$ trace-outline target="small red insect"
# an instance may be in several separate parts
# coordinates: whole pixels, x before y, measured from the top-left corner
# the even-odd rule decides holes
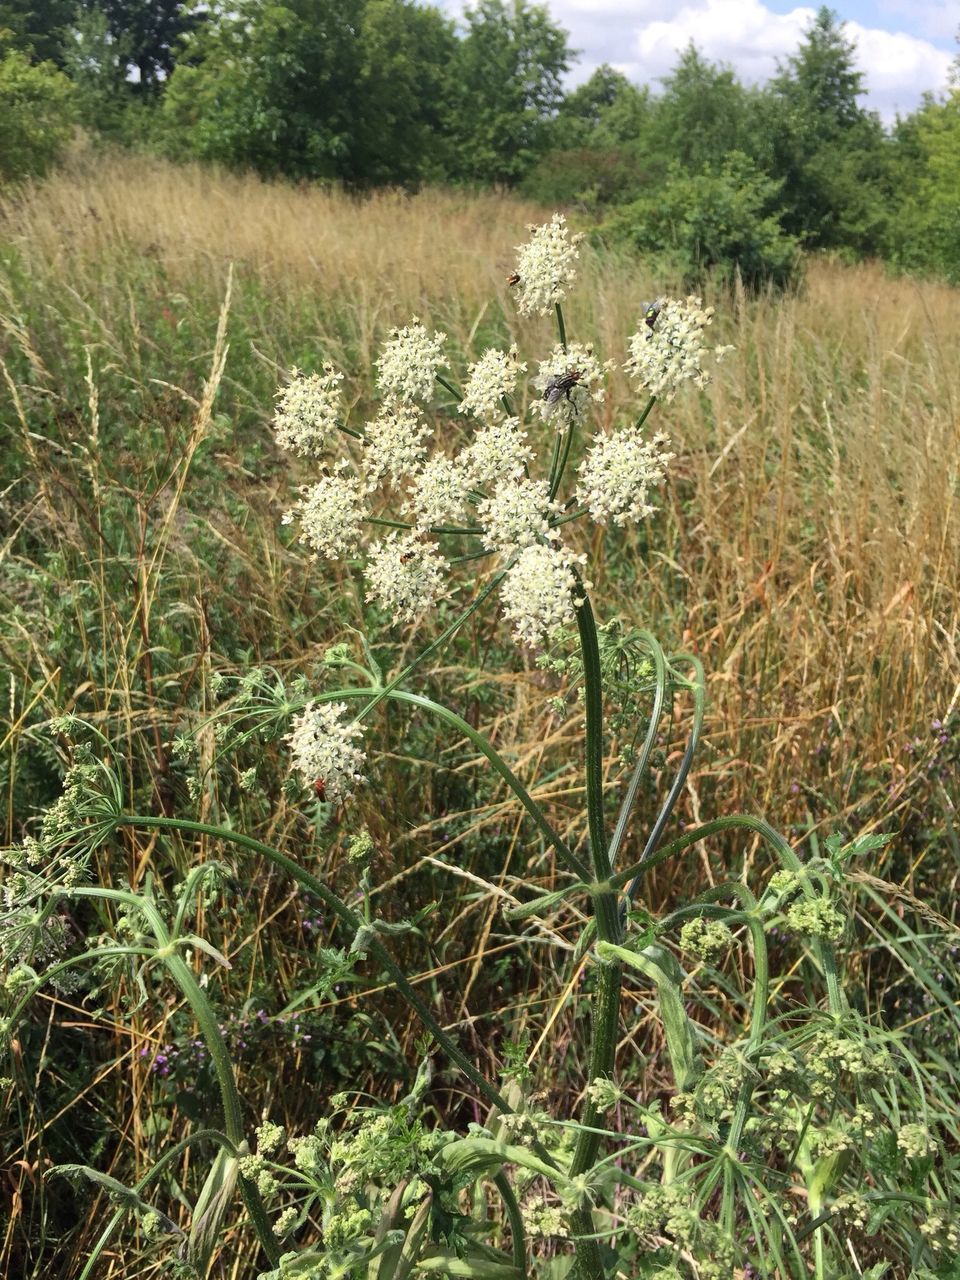
[[[322,777],[318,777],[314,783],[315,794],[320,802],[325,802],[326,798],[326,791],[324,779]]]
[[[517,285],[520,281],[521,278],[518,272],[514,272],[506,277],[506,283],[511,287]]]

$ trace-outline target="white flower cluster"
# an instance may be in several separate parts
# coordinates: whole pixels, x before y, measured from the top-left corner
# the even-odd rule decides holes
[[[415,404],[389,399],[383,402],[377,418],[366,426],[367,443],[364,455],[367,491],[373,492],[386,476],[397,485],[418,466],[426,454],[426,440],[433,432],[424,419],[421,409]]]
[[[363,736],[359,723],[343,719],[348,710],[347,703],[311,703],[297,719],[288,738],[295,768],[308,783],[322,784],[326,800],[338,805],[364,781],[362,770],[366,758],[363,749],[354,744]]]
[[[469,366],[466,389],[460,407],[461,412],[471,414],[483,420],[496,420],[508,414],[503,399],[514,391],[519,375],[526,371],[527,365],[519,361],[518,350],[514,344],[507,353],[491,348],[484,353],[480,360]]]
[[[507,418],[502,422],[492,424],[478,431],[462,456],[462,463],[471,485],[479,488],[508,479],[518,479],[524,475],[527,464],[533,460],[533,451],[526,443],[527,433],[523,431],[517,418]]]
[[[532,648],[541,647],[545,639],[559,629],[571,625],[574,618],[574,607],[583,602],[576,598],[577,580],[574,571],[576,565],[585,563],[585,556],[577,557],[563,545],[535,543],[523,549],[507,573],[501,589],[501,596],[505,616],[511,622],[517,642]],[[590,583],[584,582],[584,588],[589,589]]]
[[[709,382],[709,374],[702,366],[703,357],[711,352],[704,342],[705,329],[712,322],[713,307],[703,308],[701,298],[691,295],[685,300],[665,299],[657,304],[658,309],[652,316],[652,325],[648,320],[628,341],[630,356],[623,368],[653,396],[671,400],[684,381],[691,381],[701,389]],[[715,347],[712,352],[719,360],[731,347]]]
[[[296,507],[283,516],[284,523],[291,523],[296,516],[300,521],[300,540],[329,559],[344,558],[357,553],[363,516],[361,480],[346,474],[341,466],[334,474],[322,477],[316,485],[303,487],[300,500]]]
[[[566,296],[566,288],[575,280],[576,270],[574,265],[579,255],[576,247],[584,237],[581,233],[569,236],[564,215],[555,212],[550,223],[530,226],[531,238],[525,245],[517,246],[519,253],[516,272],[518,297],[517,307],[521,314],[545,314]]]
[[[377,603],[392,614],[394,623],[415,622],[440,597],[449,565],[432,544],[415,531],[402,534],[395,530],[371,548],[366,567],[366,576],[369,587],[366,599]]]
[[[605,525],[611,520],[618,526],[643,519],[655,509],[648,496],[650,490],[663,482],[668,464],[675,455],[666,449],[667,437],[660,432],[648,441],[643,438],[640,428],[632,425],[609,436],[596,438],[580,465],[577,501],[588,508],[592,518],[597,524]]]
[[[523,478],[518,480],[504,480],[490,497],[478,503],[477,514],[484,531],[483,536],[484,544],[492,550],[499,550],[509,553],[513,550],[526,547],[549,535],[549,515],[559,513],[559,506],[550,500],[548,482]]]
[[[385,343],[380,356],[376,362],[378,370],[378,388],[387,396],[407,400],[429,400],[433,392],[436,371],[443,362],[443,345],[447,336],[437,330],[431,337],[416,316],[411,325],[391,330],[391,339]]]
[[[274,426],[277,442],[283,448],[306,456],[321,457],[326,448],[330,434],[335,430],[342,411],[342,395],[340,387],[344,377],[330,364],[325,362],[322,374],[304,375],[294,367],[290,383],[276,392],[277,405],[274,418]]]
[[[467,494],[470,486],[470,476],[461,464],[441,453],[437,453],[430,457],[419,472],[412,479],[410,495],[401,508],[404,514],[413,515],[419,530],[426,531],[432,528],[464,519]]]
[[[571,415],[579,414],[591,401],[602,402],[605,396],[604,374],[616,365],[612,360],[601,366],[589,344],[569,343],[565,350],[558,342],[547,359],[539,362],[539,373],[532,383],[542,394],[532,405],[531,411],[546,420],[559,410]]]

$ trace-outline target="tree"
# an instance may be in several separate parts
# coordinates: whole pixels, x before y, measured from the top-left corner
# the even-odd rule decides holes
[[[63,37],[73,18],[75,10],[74,0],[45,0],[39,4],[32,0],[0,0],[0,40],[6,40],[8,48],[13,48],[30,55],[37,61],[49,61],[59,66],[63,58]]]
[[[928,97],[919,111],[900,124],[897,133],[898,157],[900,161],[901,192],[895,208],[889,248],[890,256],[903,267],[940,273],[953,283],[960,284],[960,94],[960,62],[958,58],[953,88],[942,102]]]
[[[855,44],[845,36],[834,12],[821,7],[798,50],[774,80],[765,96],[766,126],[772,145],[774,171],[783,177],[784,226],[811,247],[848,249],[860,254],[876,252],[883,241],[893,187],[889,148],[878,117],[859,106],[863,76],[855,64]]]
[[[163,101],[164,141],[167,150],[290,177],[338,179],[354,187],[382,184],[410,185],[447,176],[451,153],[449,119],[453,111],[453,73],[458,44],[453,24],[437,10],[403,0],[240,0],[211,12],[205,25],[187,39]]]
[[[550,123],[562,101],[561,77],[568,70],[572,54],[564,31],[553,25],[545,8],[527,4],[525,0],[481,0],[476,8],[466,10],[466,33],[459,46],[454,66],[457,99],[451,131],[456,141],[455,177],[514,185],[547,149]]]
[[[203,21],[200,11],[193,11],[184,0],[80,0],[82,9],[88,12],[100,9],[106,17],[111,35],[119,48],[125,49],[129,69],[137,71],[139,91],[144,94],[154,93],[164,79],[170,75],[175,63],[175,51],[181,38],[196,29]]]
[[[597,68],[588,80],[565,97],[560,105],[550,133],[552,147],[558,151],[586,147],[603,148],[635,147],[648,125],[651,109],[649,92],[634,85],[620,72],[605,64]]]
[[[678,165],[690,172],[698,172],[706,165],[715,164],[733,150],[748,152],[754,150],[750,139],[751,115],[748,95],[731,70],[706,61],[691,41],[677,65],[663,83],[663,93],[656,101],[651,123],[650,150],[665,167]]]
[[[450,115],[453,109],[454,88],[451,68],[455,62],[458,43],[453,24],[438,9],[424,7],[407,0],[366,0],[359,33],[361,64],[350,172],[342,175],[358,185],[391,184],[410,186],[447,177],[451,162]]]
[[[100,10],[78,11],[65,39],[64,50],[64,69],[74,87],[74,97],[79,123],[107,135],[117,135],[131,106],[131,92],[127,74],[128,58],[124,44],[112,35],[106,15]]]
[[[799,243],[782,228],[777,203],[781,184],[760,171],[749,157],[734,150],[717,165],[692,175],[676,164],[666,180],[646,192],[643,197],[613,212],[602,229],[616,239],[625,240],[640,252],[664,254],[683,276],[688,287],[700,286],[707,272],[715,278],[731,279],[737,272],[748,287],[759,287],[768,281],[780,286],[790,283],[799,257]]]

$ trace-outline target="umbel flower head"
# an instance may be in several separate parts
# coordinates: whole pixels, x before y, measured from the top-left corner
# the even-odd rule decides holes
[[[596,524],[605,525],[610,521],[619,526],[644,519],[656,509],[649,500],[649,491],[663,482],[668,464],[676,455],[667,451],[668,438],[660,432],[650,440],[644,440],[641,429],[634,425],[607,436],[598,436],[580,464],[577,501],[588,509]]]
[[[283,516],[283,523],[290,523],[298,516],[300,523],[300,540],[328,559],[340,559],[354,554],[358,549],[363,518],[362,487],[360,479],[344,473],[345,468],[341,466],[331,475],[322,477],[316,485],[302,487],[299,504]]]
[[[584,237],[581,233],[569,235],[563,214],[555,213],[549,223],[538,226],[530,225],[531,238],[527,243],[518,247],[518,258],[516,271],[517,305],[521,314],[546,314],[566,296],[567,288],[574,281],[576,274],[575,264],[579,257],[577,246]]]
[[[527,366],[519,360],[517,348],[514,344],[507,353],[491,348],[484,353],[480,360],[469,366],[466,386],[460,408],[461,412],[471,414],[485,421],[494,421],[508,415],[504,399],[514,391],[520,373],[525,372]]]
[[[703,357],[711,353],[704,341],[705,328],[712,322],[714,311],[712,307],[703,308],[701,298],[690,294],[685,301],[664,298],[645,308],[642,327],[628,341],[630,356],[623,368],[653,396],[671,401],[684,381],[691,381],[701,389],[707,385],[710,375],[703,367]],[[718,360],[732,347],[715,347],[712,352]]]
[[[377,361],[379,390],[385,395],[403,400],[429,400],[432,396],[436,372],[443,362],[443,345],[447,336],[437,330],[431,337],[416,316],[408,327],[391,329],[391,336]]]
[[[342,397],[340,386],[344,376],[325,362],[322,374],[303,375],[294,367],[290,383],[278,390],[274,425],[277,442],[283,448],[306,456],[321,457],[328,447],[331,435],[336,431],[338,419],[342,412]]]
[[[572,342],[565,347],[558,342],[546,360],[540,361],[538,375],[533,381],[533,386],[542,393],[532,406],[532,412],[547,420],[558,412],[576,415],[592,401],[598,403],[604,401],[605,391],[603,380],[605,372],[616,365],[613,360],[602,366],[594,355],[592,345]]]
[[[366,758],[363,749],[355,744],[363,737],[360,725],[345,718],[348,711],[347,703],[310,703],[294,723],[289,739],[294,767],[308,784],[322,783],[326,800],[339,805],[364,781],[362,770]]]
[[[550,635],[574,622],[574,608],[583,603],[574,570],[576,565],[585,563],[585,556],[577,557],[564,545],[536,543],[523,549],[507,572],[501,591],[504,613],[511,624],[518,643],[538,649]],[[584,582],[584,588],[589,589],[590,583]]]
[[[415,531],[403,534],[395,530],[371,548],[366,567],[366,575],[369,586],[366,599],[378,603],[390,613],[395,624],[417,621],[441,596],[449,566],[432,544]]]
[[[663,434],[644,436],[639,425],[595,432],[589,411],[604,400],[612,361],[602,362],[589,344],[568,340],[559,310],[560,341],[538,361],[533,396],[515,394],[527,367],[515,345],[488,349],[468,365],[458,406],[472,430],[428,410],[444,355],[445,334],[429,331],[417,318],[391,330],[375,363],[380,402],[359,431],[342,421],[340,375],[328,364],[321,374],[299,375],[277,395],[276,435],[287,447],[324,460],[323,474],[301,490],[299,502],[284,519],[298,522],[300,540],[325,558],[362,558],[366,599],[382,608],[395,626],[417,623],[449,590],[453,565],[501,564],[503,608],[519,641],[533,647],[570,621],[581,593],[576,568],[582,561],[560,541],[561,526],[587,517],[599,526],[621,526],[647,518],[673,455]],[[652,396],[669,399],[684,381],[706,384],[704,333],[713,313],[694,297],[644,304],[625,368]],[[562,300],[575,278],[581,236],[571,235],[562,214],[556,214],[520,247],[515,283],[520,312],[545,314]],[[371,525],[390,530],[376,536]]]

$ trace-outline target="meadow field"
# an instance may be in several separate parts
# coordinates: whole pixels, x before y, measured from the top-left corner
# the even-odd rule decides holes
[[[502,900],[561,885],[551,852],[469,738],[392,704],[367,748],[376,779],[341,812],[290,786],[283,732],[227,741],[210,722],[218,692],[256,669],[287,685],[324,678],[324,652],[365,635],[384,673],[395,674],[455,616],[446,602],[417,629],[391,627],[347,570],[313,558],[281,518],[316,467],[281,452],[271,430],[275,391],[293,369],[340,368],[352,422],[374,413],[373,362],[390,329],[415,317],[446,334],[451,368],[461,370],[488,345],[544,351],[554,342],[552,317],[518,319],[508,283],[516,248],[552,211],[489,193],[380,194],[364,198],[107,153],[80,158],[41,183],[0,199],[0,685],[5,844],[22,841],[60,794],[74,715],[101,734],[130,812],[197,819],[269,842],[354,901],[350,840],[365,828],[377,852],[364,893],[384,917],[416,923],[388,943],[433,1014],[492,1081],[523,1046],[525,1088],[555,1115],[574,1114],[586,1084],[585,901],[559,900],[530,923],[504,921]],[[792,294],[705,290],[715,342],[733,345],[704,392],[689,386],[656,413],[676,455],[653,515],[635,527],[595,529],[582,538],[599,623],[652,631],[666,649],[695,655],[707,675],[700,751],[677,797],[667,839],[731,813],[763,816],[806,859],[836,837],[863,850],[844,864],[840,895],[850,916],[837,950],[840,984],[859,1020],[893,1035],[913,1091],[880,1109],[891,1126],[926,1123],[937,1149],[903,1167],[860,1160],[859,1190],[874,1195],[885,1176],[905,1189],[898,1207],[833,1230],[828,1254],[798,1227],[794,1262],[732,1263],[722,1275],[957,1276],[955,1249],[916,1227],[958,1196],[960,994],[956,967],[960,706],[960,290],[818,257]],[[4,1172],[0,1275],[77,1278],[112,1213],[108,1183],[48,1175],[53,1165],[88,1165],[128,1187],[218,1108],[213,1069],[189,1004],[158,970],[131,962],[97,969],[74,988],[43,985],[11,1029],[0,1115]],[[321,901],[272,865],[202,834],[125,828],[95,852],[93,882],[119,890],[171,895],[204,857],[224,863],[220,888],[199,893],[189,927],[231,965],[190,949],[236,1068],[245,1119],[307,1133],[345,1089],[395,1103],[410,1094],[426,1046],[421,1025],[373,959],[330,972],[330,951],[351,944]],[[494,599],[410,680],[489,738],[575,850],[585,841],[582,713],[557,706],[564,678],[505,635]],[[644,300],[685,292],[657,267],[587,239],[564,311],[568,334],[621,364]],[[649,872],[639,895],[643,910],[658,919],[725,881],[760,884],[773,868],[758,835],[723,829]],[[654,988],[629,972],[616,1078],[633,1099],[667,1101],[674,1087]],[[734,954],[725,964],[695,968],[683,992],[709,1053],[736,1042],[749,1022],[749,956]],[[692,708],[680,695],[669,700],[626,842],[640,847],[683,756]],[[91,1271],[104,1279],[190,1274],[133,1208]],[[86,899],[57,909],[69,945],[137,936],[129,912]],[[155,1184],[156,1208],[184,1230],[207,1166],[188,1146]],[[430,1122],[464,1130],[487,1114],[463,1080],[438,1064],[424,1104]],[[809,945],[774,929],[769,952],[775,992],[812,995],[818,970]],[[239,1202],[224,1218],[211,1276],[256,1277],[257,1242]],[[712,1276],[706,1256],[672,1257],[669,1233],[651,1271],[638,1256],[616,1275]],[[623,791],[629,727],[620,724],[604,743],[604,784],[611,807]],[[432,409],[436,438],[456,452],[470,431],[449,396]],[[618,366],[595,423],[613,429],[630,391]],[[556,1239],[534,1252],[532,1276],[555,1276]],[[859,1149],[883,1142],[866,1131],[850,1141]]]

